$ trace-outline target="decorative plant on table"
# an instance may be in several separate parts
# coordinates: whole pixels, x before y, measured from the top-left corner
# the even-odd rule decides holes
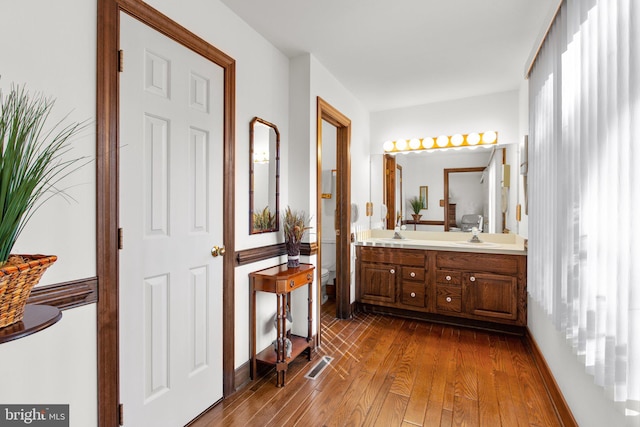
[[[68,140],[86,126],[82,122],[63,125],[61,120],[48,129],[44,128],[55,101],[39,93],[31,94],[23,87],[12,86],[7,95],[0,91],[0,329],[23,319],[24,307],[32,289],[46,269],[56,260],[57,256],[29,255],[9,255],[19,235],[36,210],[53,195],[60,194],[65,195],[65,191],[55,187],[61,180],[80,166],[81,158],[67,159],[66,155],[71,148]]]
[[[301,241],[306,231],[312,227],[309,226],[310,218],[304,211],[295,211],[288,207],[287,207],[283,215],[282,222],[286,248],[287,248],[288,259],[287,266],[290,267],[298,267],[300,263],[299,264],[300,247]]]
[[[424,205],[424,198],[422,197],[417,197],[417,196],[410,199],[409,202],[411,206],[414,213],[412,216],[414,219],[414,221],[418,221],[421,217],[420,212]]]

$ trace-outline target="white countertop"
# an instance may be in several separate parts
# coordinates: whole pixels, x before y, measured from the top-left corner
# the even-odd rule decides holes
[[[408,249],[437,250],[446,251],[522,255],[526,255],[525,239],[515,234],[500,234],[480,233],[479,237],[482,243],[468,243],[472,233],[460,232],[434,232],[403,230],[398,232],[403,239],[394,239],[394,230],[368,230],[357,235],[355,244],[363,246],[394,247]]]

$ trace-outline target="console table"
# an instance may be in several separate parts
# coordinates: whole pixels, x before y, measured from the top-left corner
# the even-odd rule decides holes
[[[307,360],[311,360],[312,345],[312,317],[313,291],[312,287],[315,266],[308,264],[302,264],[298,267],[288,268],[286,264],[276,266],[250,273],[250,309],[251,317],[250,321],[251,329],[251,379],[255,379],[258,362],[274,366],[276,370],[276,386],[281,387],[285,385],[285,380],[288,364],[303,352],[307,351]],[[256,291],[275,293],[277,297],[277,337],[278,347],[277,351],[270,345],[258,353],[256,347]],[[288,306],[291,311],[291,297],[290,292],[305,285],[308,287],[308,311],[307,315],[308,323],[307,336],[303,337],[286,333],[286,310]],[[287,358],[284,344],[285,338],[289,338],[292,343],[291,357]]]

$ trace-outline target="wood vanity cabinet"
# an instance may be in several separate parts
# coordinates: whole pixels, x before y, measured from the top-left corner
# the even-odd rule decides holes
[[[436,275],[436,286],[438,295],[444,295],[445,289],[454,289],[460,296],[460,309],[456,312],[468,317],[495,322],[526,326],[526,256],[461,252],[448,252],[440,251],[435,253]],[[448,301],[438,298],[437,308],[439,312],[447,311]]]
[[[526,326],[526,255],[514,255],[444,251],[357,246],[356,282],[358,301],[365,308],[387,307],[391,313],[411,315],[436,320],[445,320],[453,317],[473,320],[515,326]]]
[[[358,295],[359,301],[376,305],[390,307],[415,307],[424,308],[427,302],[426,285],[426,251],[416,250],[394,249],[357,246],[358,270],[357,274],[359,278]]]

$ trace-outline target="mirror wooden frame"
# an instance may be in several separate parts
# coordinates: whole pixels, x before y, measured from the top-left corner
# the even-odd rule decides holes
[[[249,193],[249,234],[259,234],[279,231],[279,188],[280,166],[280,133],[276,125],[258,117],[254,117],[250,123],[250,148],[249,152],[250,172],[249,182],[250,186]],[[255,176],[254,157],[254,145],[255,131],[254,129],[257,122],[271,128],[275,131],[275,163],[275,223],[273,227],[260,229],[254,228],[254,216],[255,212],[254,199],[255,185],[254,180]]]

